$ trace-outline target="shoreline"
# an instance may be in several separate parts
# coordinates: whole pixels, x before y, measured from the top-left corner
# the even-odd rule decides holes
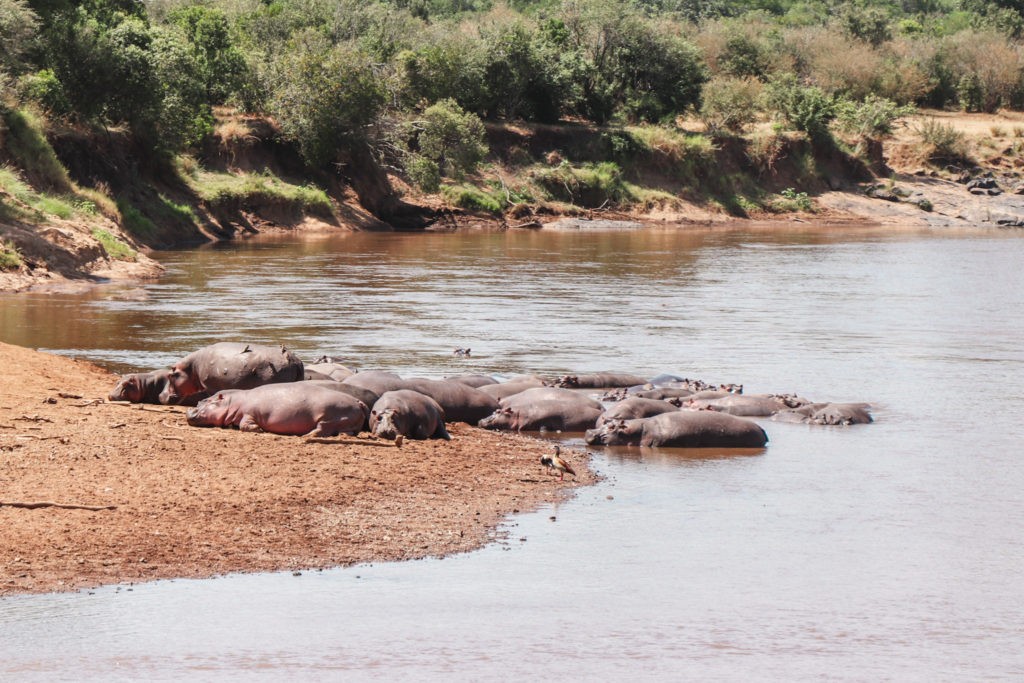
[[[575,489],[599,481],[584,452],[564,448],[580,477],[561,482],[538,464],[552,446],[539,439],[452,424],[450,442],[406,440],[402,448],[368,436],[314,439],[186,427],[179,407],[110,403],[103,400],[117,376],[87,362],[34,351],[0,342],[0,360],[7,369],[0,401],[0,488],[3,502],[49,502],[116,509],[24,508],[0,504],[0,521],[7,541],[0,550],[0,596],[74,591],[99,586],[179,578],[206,578],[232,573],[312,570],[364,563],[439,557],[476,550],[499,538],[498,528],[512,515],[569,498]]]

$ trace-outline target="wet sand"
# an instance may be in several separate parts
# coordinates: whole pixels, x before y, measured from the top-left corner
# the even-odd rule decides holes
[[[461,424],[450,425],[451,442],[406,440],[402,447],[365,435],[320,440],[188,427],[181,408],[108,403],[104,399],[116,377],[89,363],[0,343],[0,522],[5,541],[0,550],[0,595],[76,590],[99,585],[183,577],[206,577],[229,573],[325,568],[365,562],[414,559],[470,551],[496,538],[498,525],[510,514],[571,496],[573,488],[595,482],[584,453],[568,451],[568,459],[580,475],[561,482],[539,465],[540,456],[551,451],[549,444],[528,437],[488,432]],[[114,508],[97,510],[59,507],[12,507],[11,502]]]

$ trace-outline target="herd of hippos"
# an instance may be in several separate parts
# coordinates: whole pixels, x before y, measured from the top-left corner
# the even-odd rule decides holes
[[[649,379],[627,373],[604,372],[547,379],[532,375],[515,376],[502,383],[487,375],[462,375],[441,380],[403,377],[387,371],[354,371],[329,356],[307,364],[283,347],[221,342],[196,350],[168,368],[122,376],[109,396],[110,400],[188,406],[188,425],[320,437],[367,432],[388,440],[449,438],[445,422],[462,422],[493,430],[585,432],[586,444],[668,447],[762,448],[769,440],[764,430],[749,417],[829,425],[867,424],[873,420],[865,403],[816,403],[791,394],[744,395],[742,385],[713,385],[665,374]]]

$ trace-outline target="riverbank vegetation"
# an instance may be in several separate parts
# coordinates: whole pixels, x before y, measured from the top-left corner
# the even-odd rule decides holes
[[[640,212],[691,201],[735,216],[814,209],[813,196],[838,184],[887,172],[879,143],[919,107],[985,112],[1024,108],[1024,7],[1016,0],[718,0],[710,3],[689,0],[181,0],[0,0],[0,154],[3,215],[14,214],[9,196],[39,213],[63,218],[88,206],[118,222],[134,240],[157,246],[207,239],[251,226],[259,213],[315,215],[327,223],[385,221],[398,227],[423,228],[448,206],[504,217],[611,207]],[[954,130],[924,118],[911,141],[921,164],[978,163],[972,150]]]

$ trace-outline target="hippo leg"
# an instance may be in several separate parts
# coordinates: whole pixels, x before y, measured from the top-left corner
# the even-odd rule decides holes
[[[238,427],[240,431],[247,432],[262,432],[263,430],[257,423],[251,414],[245,414],[240,421]]]
[[[343,429],[344,422],[340,421],[328,421],[320,420],[315,429],[304,436],[309,437],[332,437],[344,433],[354,437],[358,432]]]
[[[440,422],[437,428],[431,437],[432,438],[440,438],[446,440],[451,440],[450,436],[446,429],[444,422]]]

